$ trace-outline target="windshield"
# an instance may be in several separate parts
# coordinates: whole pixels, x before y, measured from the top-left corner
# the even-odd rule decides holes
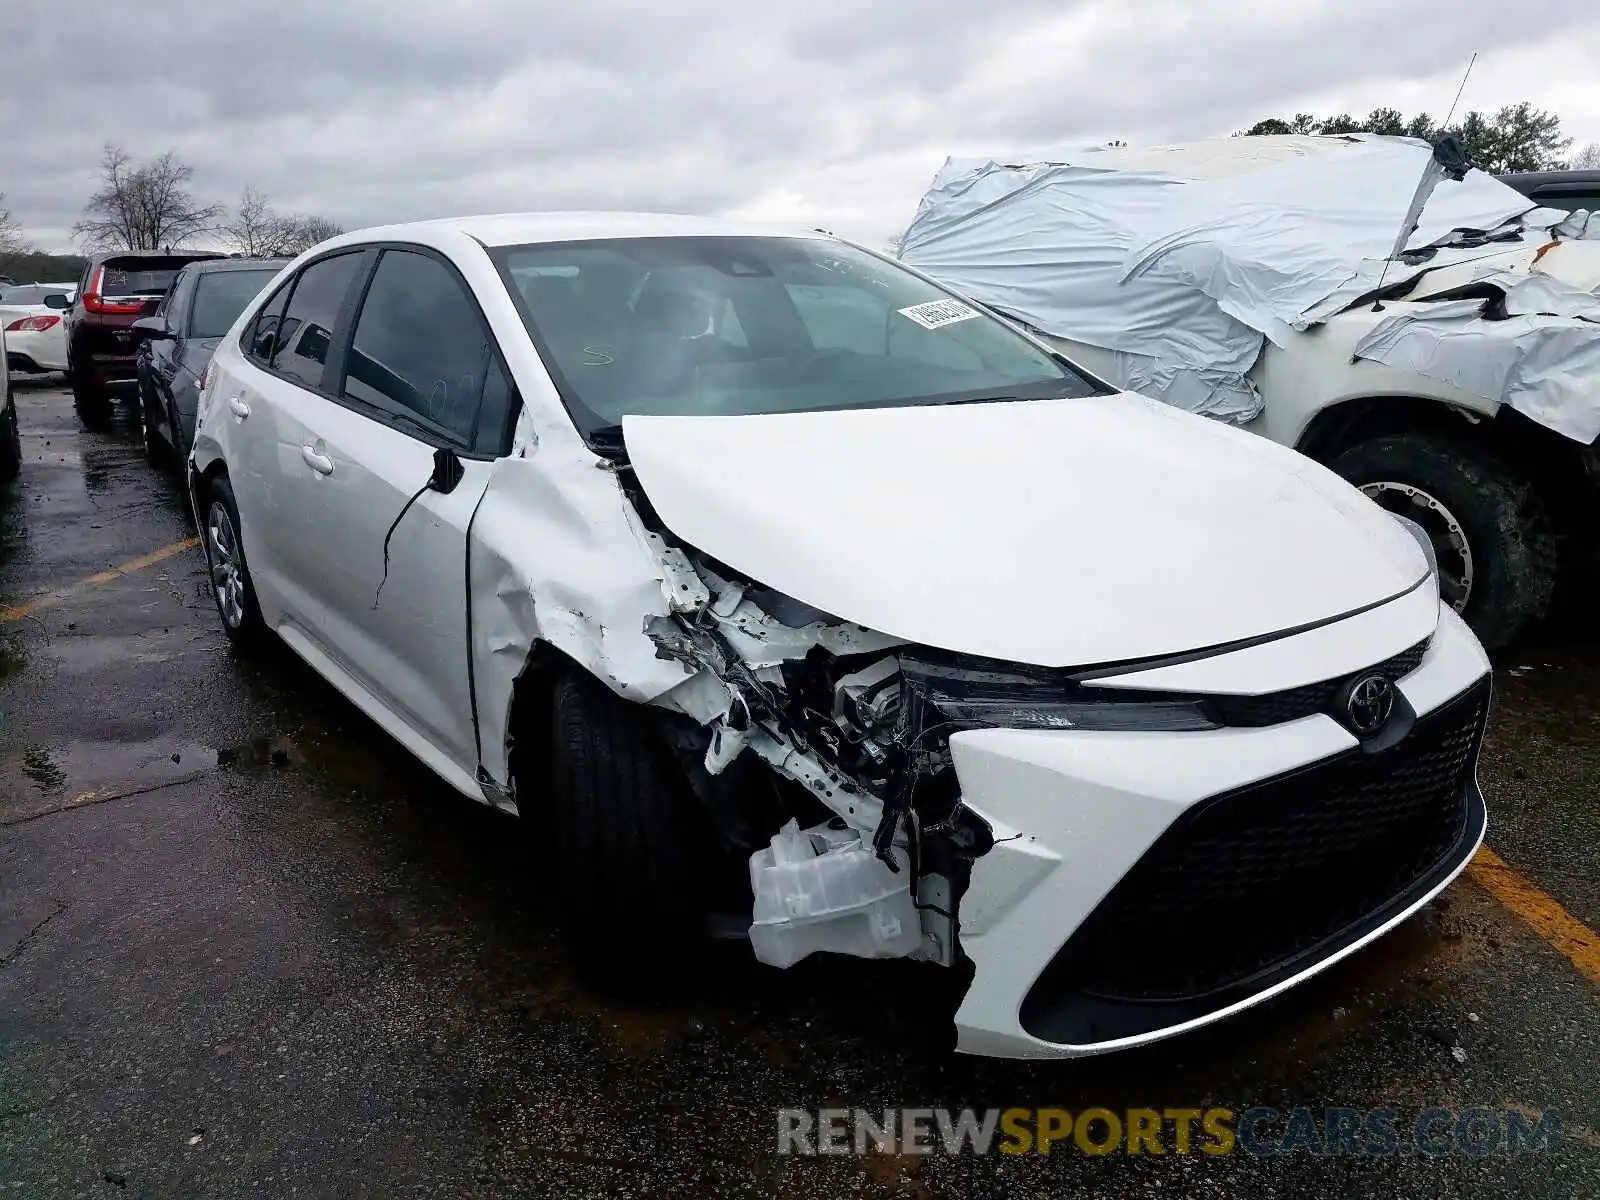
[[[834,240],[736,236],[599,240],[502,248],[492,253],[582,433],[617,426],[626,414],[736,415],[1090,395],[1100,390],[1004,324],[893,264]]]
[[[243,310],[278,273],[277,267],[263,269],[210,272],[201,275],[197,279],[188,335],[195,338],[213,338],[225,335]]]

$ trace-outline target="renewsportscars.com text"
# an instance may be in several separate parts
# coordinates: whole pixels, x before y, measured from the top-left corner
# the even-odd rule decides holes
[[[1082,1109],[1012,1107],[1004,1109],[780,1109],[777,1118],[778,1154],[843,1155],[876,1152],[915,1155],[975,1153],[1017,1155],[1058,1153],[1152,1155],[1228,1155],[1241,1152],[1262,1158],[1304,1153],[1313,1156],[1489,1156],[1555,1152],[1560,1144],[1560,1116],[1554,1110],[1532,1115],[1519,1110],[1429,1108],[1408,1116],[1392,1108],[1254,1108],[1192,1107],[1111,1109],[1099,1106]]]

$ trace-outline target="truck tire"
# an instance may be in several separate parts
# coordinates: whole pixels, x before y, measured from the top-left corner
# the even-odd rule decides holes
[[[710,844],[707,820],[674,765],[651,710],[622,700],[582,670],[572,668],[557,680],[552,706],[553,821],[566,934],[575,961],[588,979],[612,990],[658,992],[680,975],[706,944],[705,862]]]
[[[1531,483],[1481,447],[1443,434],[1418,432],[1378,437],[1345,450],[1330,464],[1338,473],[1367,492],[1383,507],[1419,522],[1433,538],[1441,570],[1441,590],[1488,648],[1498,648],[1510,643],[1544,618],[1549,608],[1557,576],[1557,544],[1548,512]]]

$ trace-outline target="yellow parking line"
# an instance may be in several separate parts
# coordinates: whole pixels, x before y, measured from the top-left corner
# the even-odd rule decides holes
[[[40,596],[28,602],[0,609],[0,624],[23,620],[36,612],[82,592],[114,581],[165,560],[200,544],[198,538],[191,537],[164,547],[63,588]]]
[[[1485,845],[1481,847],[1467,869],[1468,876],[1483,887],[1566,957],[1592,982],[1600,985],[1600,936],[1569,914],[1558,902],[1531,883]]]

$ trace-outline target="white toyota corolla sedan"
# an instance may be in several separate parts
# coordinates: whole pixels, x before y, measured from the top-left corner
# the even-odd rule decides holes
[[[1265,440],[1107,386],[996,317],[894,262],[830,236],[670,216],[546,213],[398,225],[340,236],[299,257],[240,317],[207,371],[188,479],[223,624],[236,643],[277,636],[457,790],[532,821],[568,904],[573,950],[588,966],[637,983],[683,967],[706,932],[738,913],[756,957],[782,967],[814,951],[924,959],[958,971],[957,1047],[976,1054],[1060,1058],[1132,1047],[1216,1021],[1288,988],[1401,923],[1462,870],[1486,828],[1474,770],[1491,691],[1483,650],[1439,594],[1425,538],[1318,464]]]

